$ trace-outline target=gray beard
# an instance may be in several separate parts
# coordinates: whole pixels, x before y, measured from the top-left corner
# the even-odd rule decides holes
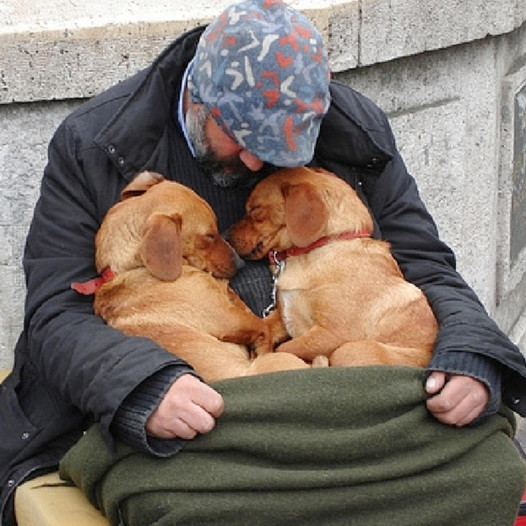
[[[213,183],[218,186],[225,188],[238,186],[239,183],[245,174],[229,172],[226,172],[217,167],[210,166],[205,159],[198,159],[198,164],[203,172],[210,177]]]
[[[196,112],[192,111],[187,111],[185,119],[188,135],[193,144],[196,154],[196,160],[198,165],[202,172],[210,178],[215,185],[226,188],[238,185],[240,180],[244,178],[252,179],[252,172],[237,158],[231,160],[227,162],[222,162],[212,153],[204,132],[206,123],[209,113],[203,104]]]
[[[211,176],[211,178],[214,184],[220,187],[226,188],[231,187],[237,186],[239,182],[239,178],[232,177],[232,175],[228,175],[223,173],[218,173],[214,172]]]

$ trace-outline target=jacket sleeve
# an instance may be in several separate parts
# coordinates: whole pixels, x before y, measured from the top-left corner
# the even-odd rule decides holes
[[[108,326],[93,313],[92,298],[81,296],[71,289],[71,282],[88,280],[96,275],[94,264],[94,238],[106,210],[116,200],[125,182],[110,165],[102,174],[86,167],[87,160],[86,150],[96,146],[82,146],[72,123],[67,121],[57,131],[49,147],[49,159],[41,185],[41,192],[28,235],[24,257],[27,287],[26,312],[23,326],[28,338],[29,358],[44,379],[53,395],[100,422],[106,437],[110,438],[109,429],[117,409],[128,395],[149,377],[166,367],[175,367],[180,374],[193,371],[188,365],[146,338],[128,337]]]
[[[500,371],[515,378],[515,383],[524,385],[526,370],[524,359],[519,350],[497,326],[489,316],[474,292],[457,272],[453,252],[439,238],[436,226],[420,197],[414,179],[408,172],[399,154],[395,154],[377,179],[374,192],[370,200],[370,206],[380,228],[383,238],[391,243],[393,253],[406,278],[424,291],[439,323],[439,331],[432,360],[429,369],[468,375],[481,379],[489,386],[493,396],[492,405],[494,410],[498,404],[495,398],[500,390]],[[503,400],[513,406],[512,399]]]

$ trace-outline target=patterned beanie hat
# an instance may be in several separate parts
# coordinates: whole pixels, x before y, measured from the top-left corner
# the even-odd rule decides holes
[[[322,37],[311,22],[303,15],[280,0],[246,0],[227,7],[223,13],[205,29],[198,44],[192,69],[189,75],[188,86],[194,103],[205,104],[218,125],[239,145],[262,160],[280,167],[302,166],[312,159],[322,119],[328,109],[330,101],[329,88],[330,71]]]

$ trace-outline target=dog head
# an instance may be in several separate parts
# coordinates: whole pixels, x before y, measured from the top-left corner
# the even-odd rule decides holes
[[[319,168],[300,167],[281,170],[262,180],[253,190],[247,201],[245,216],[230,228],[229,240],[234,248],[243,258],[251,260],[260,259],[273,250],[281,251],[294,247],[306,247],[322,237],[334,235],[350,231],[365,231],[372,234],[373,224],[370,214],[352,187],[343,180],[331,173]]]
[[[121,200],[108,211],[96,237],[96,265],[99,272],[108,267],[117,273],[145,266],[156,277],[163,280],[175,280],[181,273],[183,263],[205,271],[219,278],[228,278],[234,275],[238,265],[238,256],[229,244],[219,235],[216,217],[210,206],[192,190],[175,182],[166,180],[160,175],[153,172],[142,172],[121,192]]]

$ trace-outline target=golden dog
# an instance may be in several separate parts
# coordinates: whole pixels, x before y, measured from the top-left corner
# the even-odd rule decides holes
[[[96,267],[103,277],[103,284],[95,291],[94,310],[110,325],[129,335],[148,337],[187,362],[208,382],[221,379],[287,369],[307,368],[307,363],[287,353],[268,353],[271,344],[267,327],[262,319],[253,314],[229,286],[227,279],[235,273],[240,258],[218,232],[216,217],[209,205],[190,189],[177,183],[164,180],[161,175],[151,172],[142,172],[123,191],[121,200],[109,210],[96,237]],[[73,284],[73,289],[86,292],[82,284]],[[260,355],[251,359],[250,345]]]
[[[261,181],[254,189],[247,202],[245,216],[229,230],[229,240],[240,255],[247,259],[259,259],[271,254],[275,276],[276,310],[267,318],[276,342],[282,342],[276,350],[291,353],[308,361],[315,361],[318,356],[328,357],[330,365],[399,364],[425,366],[430,358],[437,331],[437,322],[422,291],[404,279],[387,242],[372,239],[373,222],[369,212],[351,186],[333,174],[320,169],[306,168],[283,169]]]

